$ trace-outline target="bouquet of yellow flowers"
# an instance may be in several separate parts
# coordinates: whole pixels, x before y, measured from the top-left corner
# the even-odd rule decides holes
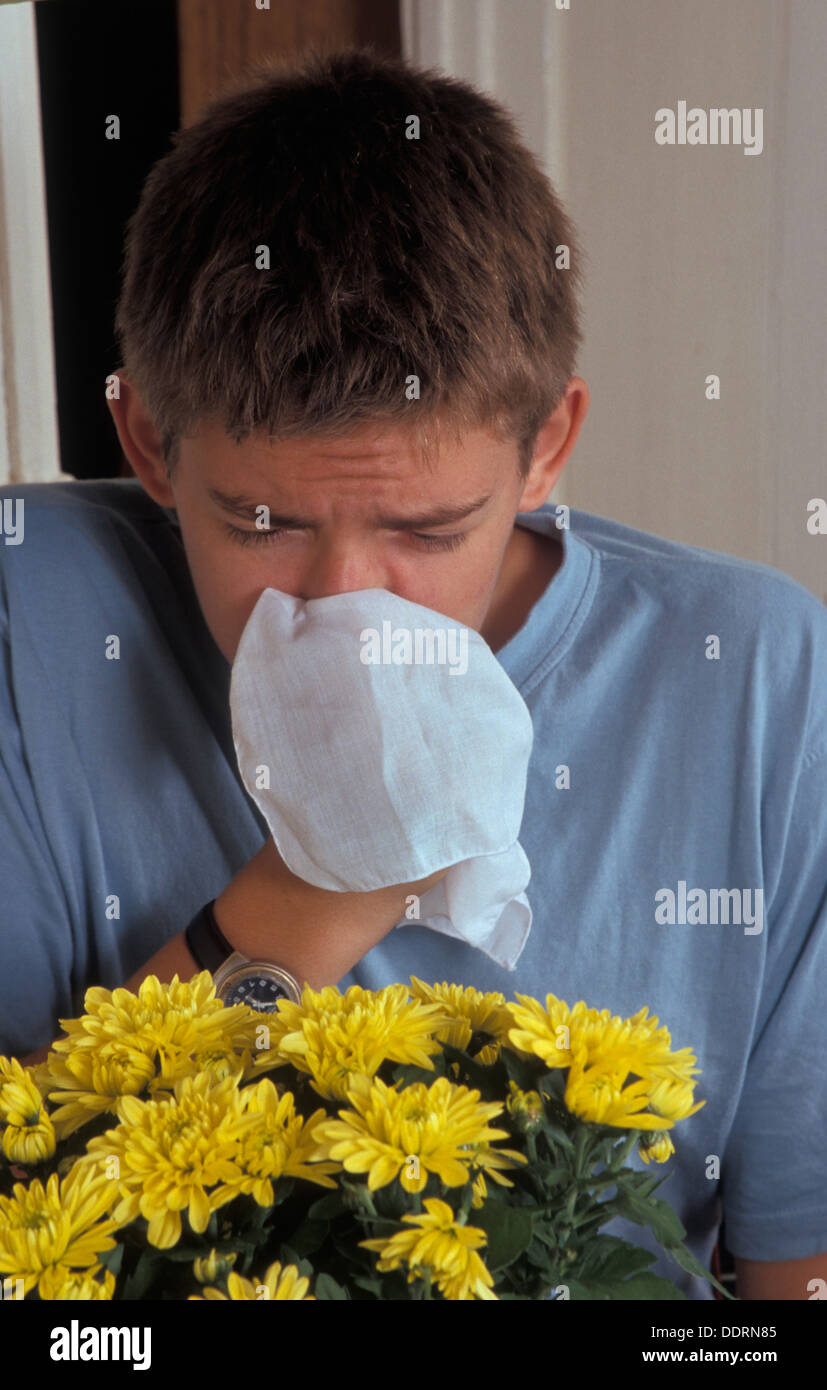
[[[684,1246],[685,1230],[667,1203],[651,1195],[662,1178],[624,1166],[635,1144],[645,1162],[664,1163],[673,1152],[671,1128],[706,1103],[693,1103],[695,1057],[689,1049],[672,1053],[669,1034],[645,1008],[628,1020],[547,995],[545,1002],[418,980],[377,990],[305,987],[300,1004],[282,999],[273,1013],[222,1004],[206,970],[187,983],[147,977],[138,990],[90,988],[81,1018],[60,1021],[65,1033],[36,1068],[0,1055],[0,1277],[16,1296],[49,1299],[683,1299],[677,1287],[648,1271],[654,1254],[599,1230],[616,1215],[647,1227],[681,1267],[727,1292]]]

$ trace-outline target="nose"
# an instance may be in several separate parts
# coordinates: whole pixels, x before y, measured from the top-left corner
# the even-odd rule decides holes
[[[309,561],[300,586],[300,597],[304,600],[314,599],[374,588],[390,588],[389,578],[382,563],[369,553],[369,548],[357,540],[343,541],[333,539],[314,548],[316,552]]]

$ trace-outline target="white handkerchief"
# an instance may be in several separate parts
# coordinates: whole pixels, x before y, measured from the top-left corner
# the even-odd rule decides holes
[[[383,589],[368,589],[304,601],[271,588],[262,591],[241,637],[232,670],[230,696],[234,743],[243,784],[262,812],[284,863],[303,880],[334,891],[363,891],[419,880],[450,864],[449,872],[419,900],[419,923],[479,948],[504,968],[513,969],[528,936],[533,915],[525,893],[531,867],[518,841],[534,730],[528,708],[485,641],[474,630]]]

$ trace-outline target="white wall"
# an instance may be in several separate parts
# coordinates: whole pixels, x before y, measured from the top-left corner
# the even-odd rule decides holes
[[[586,254],[585,341],[578,369],[592,391],[589,415],[554,497],[662,536],[768,563],[786,572],[827,602],[827,536],[807,533],[808,501],[827,494],[827,140],[827,4],[813,0],[570,0],[570,10],[557,10],[555,0],[402,0],[406,55],[477,83],[508,105],[575,219]],[[763,108],[763,152],[748,156],[741,146],[660,146],[654,139],[656,110],[684,101],[690,107]],[[721,378],[721,400],[705,400],[705,377],[712,372]]]
[[[0,6],[0,482],[48,481],[72,476],[60,471],[47,232],[42,153],[34,7],[30,2]]]

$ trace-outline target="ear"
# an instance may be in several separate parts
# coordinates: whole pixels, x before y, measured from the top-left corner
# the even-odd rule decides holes
[[[534,510],[545,502],[556,483],[572,451],[589,406],[589,388],[582,378],[572,377],[567,386],[564,398],[545,422],[538,434],[531,463],[517,510],[523,512]]]
[[[120,389],[116,397],[106,398],[123,451],[148,494],[161,506],[175,508],[175,496],[167,476],[160,436],[135,387],[123,370],[116,372]]]

